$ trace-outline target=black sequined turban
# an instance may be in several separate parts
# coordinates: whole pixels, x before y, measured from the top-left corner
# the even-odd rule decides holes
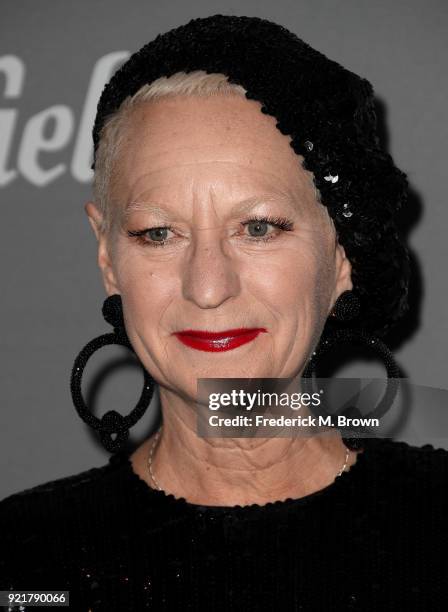
[[[370,83],[312,48],[284,27],[257,17],[217,15],[193,19],[186,24],[158,36],[131,56],[105,86],[100,99],[93,131],[94,149],[96,153],[102,127],[107,117],[115,112],[126,97],[133,95],[145,84],[180,71],[189,72],[196,70],[226,74],[229,81],[243,86],[247,91],[246,97],[261,102],[261,111],[277,118],[276,126],[282,133],[291,137],[293,150],[304,158],[303,166],[313,173],[315,184],[334,222],[339,238],[352,265],[352,282],[361,304],[360,317],[351,325],[384,336],[408,309],[409,258],[407,250],[397,230],[395,216],[407,196],[407,176],[396,168],[390,155],[381,149],[377,134],[372,87]]]

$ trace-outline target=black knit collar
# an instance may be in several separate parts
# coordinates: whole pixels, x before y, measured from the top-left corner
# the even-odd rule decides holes
[[[351,486],[355,486],[365,471],[372,444],[365,444],[363,452],[358,453],[356,462],[332,483],[320,490],[300,498],[289,498],[266,503],[262,505],[258,504],[227,506],[209,506],[191,503],[182,497],[177,498],[172,494],[152,488],[134,471],[130,458],[131,453],[127,451],[121,451],[110,457],[109,464],[112,468],[119,470],[122,476],[136,494],[140,495],[144,502],[149,501],[152,508],[155,504],[159,507],[176,512],[184,513],[186,512],[214,514],[226,514],[241,517],[252,518],[260,514],[264,515],[267,513],[303,507],[316,503],[326,503],[337,498],[344,498],[347,488]]]

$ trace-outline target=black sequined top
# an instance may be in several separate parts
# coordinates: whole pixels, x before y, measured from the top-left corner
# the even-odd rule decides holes
[[[351,611],[418,610],[423,612],[448,610],[448,451],[427,445],[418,448],[403,442],[377,439],[364,441],[367,445],[353,466],[329,486],[306,497],[261,505],[214,507],[196,505],[149,487],[133,470],[127,454],[114,455],[107,464],[70,477],[53,481],[11,496],[0,502],[0,590],[69,590],[71,608],[55,607],[51,609],[100,612],[156,610],[203,611]]]

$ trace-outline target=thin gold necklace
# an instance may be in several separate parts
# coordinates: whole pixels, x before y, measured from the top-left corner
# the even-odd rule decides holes
[[[162,425],[156,434],[152,443],[150,449],[147,462],[150,476],[157,489],[162,492],[162,489],[159,484],[154,475],[152,467],[153,455],[155,449],[162,430]],[[341,476],[347,466],[350,452],[350,448],[346,448],[346,452],[345,459],[344,463],[341,469],[337,473],[335,478]]]

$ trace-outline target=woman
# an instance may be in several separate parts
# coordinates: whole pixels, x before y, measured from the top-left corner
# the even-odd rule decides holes
[[[102,312],[115,331],[91,341],[74,363],[71,385],[74,403],[82,418],[100,432],[104,446],[115,453],[106,465],[11,496],[0,504],[2,525],[1,590],[68,590],[73,610],[326,610],[443,609],[448,600],[443,559],[448,451],[381,439],[364,439],[357,445],[339,435],[256,438],[200,438],[196,429],[197,379],[309,377],[326,349],[350,340],[366,342],[384,356],[390,378],[399,374],[392,357],[382,340],[407,309],[408,254],[395,225],[396,212],[406,199],[406,179],[378,144],[371,84],[318,53],[281,26],[256,18],[217,15],[192,21],[157,38],[131,57],[102,92],[94,128],[94,200],[85,207],[99,244],[98,259],[108,296]],[[111,410],[100,420],[91,415],[81,395],[82,370],[94,350],[113,341],[133,349],[144,367],[145,382],[140,401],[127,418]],[[124,448],[128,432],[147,406],[157,383],[164,425],[132,453]]]

